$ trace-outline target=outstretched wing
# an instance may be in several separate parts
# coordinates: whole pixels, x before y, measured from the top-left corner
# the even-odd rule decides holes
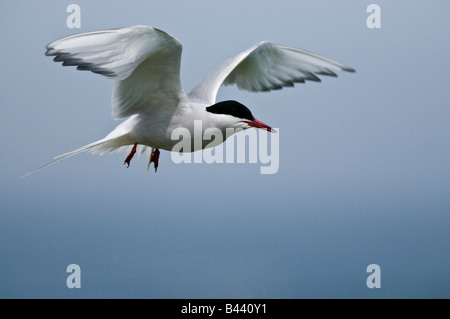
[[[215,104],[217,93],[222,84],[227,85],[236,84],[239,89],[254,92],[268,91],[280,89],[284,87],[294,86],[296,82],[306,82],[304,80],[321,81],[315,74],[322,75],[337,76],[333,71],[342,71],[355,72],[352,68],[310,52],[303,50],[275,44],[271,42],[263,41],[230,59],[225,61],[198,83],[191,91],[188,95],[189,100],[193,102]]]
[[[46,55],[55,56],[54,61],[63,62],[63,66],[77,66],[77,70],[87,70],[114,79],[114,86],[112,98],[112,114],[114,118],[120,118],[143,112],[152,112],[159,108],[165,108],[176,107],[181,99],[186,99],[180,81],[180,65],[182,46],[178,40],[160,30],[147,26],[135,26],[125,28],[84,33],[63,38],[50,43],[47,47]]]

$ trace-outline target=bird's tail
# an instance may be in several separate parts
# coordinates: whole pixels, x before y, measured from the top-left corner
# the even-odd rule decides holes
[[[53,161],[50,162],[32,171],[21,177],[24,178],[33,174],[47,167],[65,159],[83,152],[90,151],[91,153],[101,155],[117,151],[120,151],[132,147],[133,142],[131,140],[128,135],[122,135],[122,136],[111,138],[108,136],[103,139],[94,142],[67,153],[54,157]],[[139,155],[147,151],[147,153],[151,154],[152,148],[146,146],[140,145],[141,149],[136,153]]]

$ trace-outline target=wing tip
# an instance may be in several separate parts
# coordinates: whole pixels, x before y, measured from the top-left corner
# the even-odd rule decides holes
[[[47,46],[46,49],[45,56],[53,56],[57,55],[56,51],[57,52],[54,48],[52,48]]]
[[[346,66],[343,68],[342,69],[342,70],[348,72],[352,73],[356,73],[356,70],[350,67]]]

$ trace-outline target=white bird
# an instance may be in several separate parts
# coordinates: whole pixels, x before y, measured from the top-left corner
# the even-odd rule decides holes
[[[63,62],[63,66],[76,66],[78,70],[86,70],[103,75],[114,80],[112,99],[112,115],[114,119],[129,117],[105,137],[99,140],[75,150],[58,156],[51,162],[24,176],[26,176],[61,160],[85,151],[90,151],[95,154],[105,154],[125,147],[133,147],[124,162],[129,165],[139,145],[141,152],[147,151],[149,155],[148,167],[152,162],[157,171],[160,149],[170,151],[178,141],[171,138],[173,130],[180,127],[185,128],[194,136],[194,120],[201,120],[203,132],[209,128],[217,128],[224,132],[227,128],[244,129],[254,127],[274,132],[272,128],[256,119],[247,107],[235,101],[224,101],[216,104],[216,96],[220,86],[236,84],[239,89],[254,92],[268,91],[291,87],[298,82],[321,81],[316,75],[337,76],[333,71],[342,71],[355,72],[352,68],[310,52],[265,41],[259,43],[222,63],[205,77],[186,95],[180,81],[180,68],[182,45],[178,40],[165,32],[149,26],[134,26],[125,28],[91,32],[73,35],[55,41],[47,45],[46,56],[55,56],[54,61]],[[200,146],[189,151],[195,151],[208,145],[204,143]]]

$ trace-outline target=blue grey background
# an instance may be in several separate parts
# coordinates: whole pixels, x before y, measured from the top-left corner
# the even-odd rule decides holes
[[[450,203],[449,18],[449,1],[253,1],[1,1],[0,8],[1,59],[0,92],[1,179],[0,186],[0,298],[450,298]],[[356,74],[340,73],[338,78],[323,78],[322,83],[309,83],[271,93],[252,94],[229,87],[220,90],[218,100],[235,99],[249,106],[258,119],[280,129],[280,169],[276,175],[259,175],[259,164],[173,164],[169,152],[161,152],[159,173],[145,173],[146,161],[134,159],[129,169],[122,165],[126,153],[95,157],[85,153],[59,163],[25,179],[19,177],[59,155],[103,137],[119,123],[110,118],[111,81],[95,74],[65,68],[44,55],[46,44],[58,38],[81,32],[141,24],[156,26],[178,38],[184,44],[181,77],[186,91],[217,64],[263,39],[309,50],[356,68]],[[74,2],[81,6],[81,29],[66,28],[66,6]],[[66,288],[66,267],[73,262],[81,267],[81,289]],[[375,263],[381,266],[381,289],[366,288],[366,266]],[[381,5],[381,30],[366,27],[367,7],[371,2]]]

